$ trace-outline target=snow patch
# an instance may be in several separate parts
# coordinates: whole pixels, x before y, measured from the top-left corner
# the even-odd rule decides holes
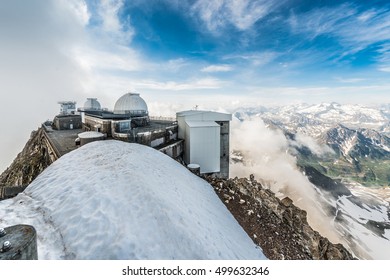
[[[82,147],[62,157],[51,165],[29,185],[25,192],[12,199],[0,201],[0,214],[2,226],[24,223],[33,225],[37,229],[38,239],[38,253],[40,259],[266,259],[262,252],[247,235],[228,210],[219,199],[210,185],[167,156],[149,147],[117,141],[98,141]]]

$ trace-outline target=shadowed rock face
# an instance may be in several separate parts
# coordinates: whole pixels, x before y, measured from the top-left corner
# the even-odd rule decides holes
[[[271,259],[291,259],[295,260],[304,259],[333,260],[354,259],[353,255],[341,244],[334,244],[311,228],[307,221],[307,213],[294,205],[291,199],[287,197],[281,200],[276,197],[274,193],[267,189],[265,189],[251,175],[250,179],[242,178],[237,178],[225,180],[208,177],[206,179],[214,188],[216,192],[227,207],[233,214],[237,220],[254,242],[260,246],[267,257]]]
[[[42,171],[54,161],[54,158],[50,155],[48,147],[44,139],[43,133],[43,129],[39,128],[38,130],[32,132],[30,138],[21,152],[17,156],[13,162],[0,176],[0,199],[8,198],[10,194],[16,195],[19,192],[24,190],[24,187],[31,183]]]
[[[327,191],[330,194],[336,198],[343,195],[348,196],[352,195],[352,194],[346,186],[339,181],[331,179],[331,178],[324,175],[320,172],[314,168],[310,166],[304,166],[300,168],[303,170],[310,181],[312,183],[323,190]]]

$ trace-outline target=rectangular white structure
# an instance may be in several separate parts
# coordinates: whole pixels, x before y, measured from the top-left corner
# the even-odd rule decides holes
[[[199,164],[201,173],[209,173],[220,172],[220,127],[217,123],[209,121],[186,121],[185,140],[185,162],[188,164],[192,163]]]
[[[184,111],[176,113],[176,116],[179,128],[183,129],[179,129],[179,133],[178,137],[181,139],[185,139],[185,122],[188,121],[214,121],[212,122],[219,121],[231,121],[232,119],[232,115],[223,113],[208,111],[191,110],[187,111]]]
[[[210,111],[190,110],[176,113],[176,116],[178,124],[178,138],[184,140],[184,160],[186,164],[200,164],[200,173],[212,173],[222,178],[229,178],[229,122],[233,119],[231,114]]]

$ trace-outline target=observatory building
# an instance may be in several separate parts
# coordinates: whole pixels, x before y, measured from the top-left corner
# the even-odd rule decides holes
[[[229,142],[231,114],[208,111],[194,110],[184,111],[176,113],[176,118],[150,117],[147,104],[140,94],[129,92],[120,97],[115,103],[113,110],[104,109],[96,98],[87,98],[83,107],[79,107],[76,112],[76,102],[70,101],[58,102],[61,106],[60,114],[55,117],[52,124],[53,130],[45,124],[46,133],[57,150],[58,157],[79,145],[83,145],[93,141],[108,139],[115,139],[127,142],[143,144],[154,148],[185,164],[198,174],[212,174],[218,177],[229,178]],[[64,137],[74,137],[70,132],[77,133],[73,140],[72,148]]]
[[[128,133],[132,128],[148,126],[149,122],[148,108],[145,101],[140,96],[138,93],[127,93],[121,97],[116,101],[113,112],[106,109],[102,109],[96,98],[88,98],[83,108],[78,108],[78,111],[81,112],[83,125],[86,130],[90,130],[105,133],[109,136],[120,136],[116,134]]]
[[[89,98],[85,103],[83,108],[77,108],[82,116],[83,127],[85,131],[95,131],[105,134],[107,137],[128,142],[132,142],[147,145],[160,150],[175,158],[179,157],[182,153],[183,142],[177,138],[177,134],[178,128],[175,120],[157,119],[150,120],[147,104],[140,96],[140,94],[131,92],[123,95],[115,103],[113,111],[101,108],[99,102],[94,98]]]
[[[82,107],[86,110],[93,111],[99,111],[101,110],[101,106],[99,102],[98,103],[97,98],[87,98],[86,102],[84,103],[84,107]]]

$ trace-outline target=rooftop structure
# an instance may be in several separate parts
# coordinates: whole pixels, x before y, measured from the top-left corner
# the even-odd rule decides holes
[[[61,105],[60,109],[60,113],[56,116],[55,117],[53,121],[53,128],[57,129],[58,130],[68,130],[79,129],[82,127],[81,116],[77,114],[75,114],[76,112],[76,102],[74,101],[60,101],[57,103]]]
[[[74,101],[60,101],[57,103],[61,105],[60,110],[60,115],[74,114],[76,110],[76,102]]]
[[[84,104],[84,109],[87,110],[101,110],[101,106],[99,102],[98,103],[97,98],[87,98],[87,100]]]
[[[128,114],[132,117],[139,117],[148,116],[148,108],[146,103],[140,96],[140,94],[136,93],[126,93],[126,94],[120,97],[116,102],[114,108],[114,114]]]
[[[213,174],[218,177],[229,178],[229,131],[232,118],[231,114],[208,111],[193,110],[178,112],[175,119],[171,120],[155,118],[149,118],[148,106],[138,93],[126,93],[117,100],[112,111],[102,108],[96,98],[88,98],[82,108],[78,108],[77,114],[67,109],[74,110],[75,102],[61,102],[64,114],[56,116],[53,122],[53,128],[59,130],[75,130],[81,128],[84,132],[78,131],[78,138],[72,141],[77,145],[82,145],[92,141],[106,139],[113,139],[146,145],[159,150],[176,159],[181,158],[187,164],[198,165],[200,174]]]
[[[179,157],[182,153],[183,141],[177,141],[177,133],[178,127],[175,120],[156,120],[150,121],[147,104],[138,93],[126,93],[116,101],[113,111],[104,110],[89,109],[92,102],[97,100],[94,98],[89,98],[86,102],[84,108],[77,108],[81,113],[81,117],[84,131],[95,131],[105,134],[107,138],[111,138],[129,142],[140,143],[158,149],[164,149],[164,153],[170,154],[175,158]]]
[[[190,110],[188,111],[183,111],[176,114],[178,125],[178,135],[179,139],[184,139],[184,162],[187,164],[196,164],[200,166],[200,174],[213,173],[220,177],[225,178],[229,178],[229,124],[232,119],[232,115],[228,114],[210,111]]]

